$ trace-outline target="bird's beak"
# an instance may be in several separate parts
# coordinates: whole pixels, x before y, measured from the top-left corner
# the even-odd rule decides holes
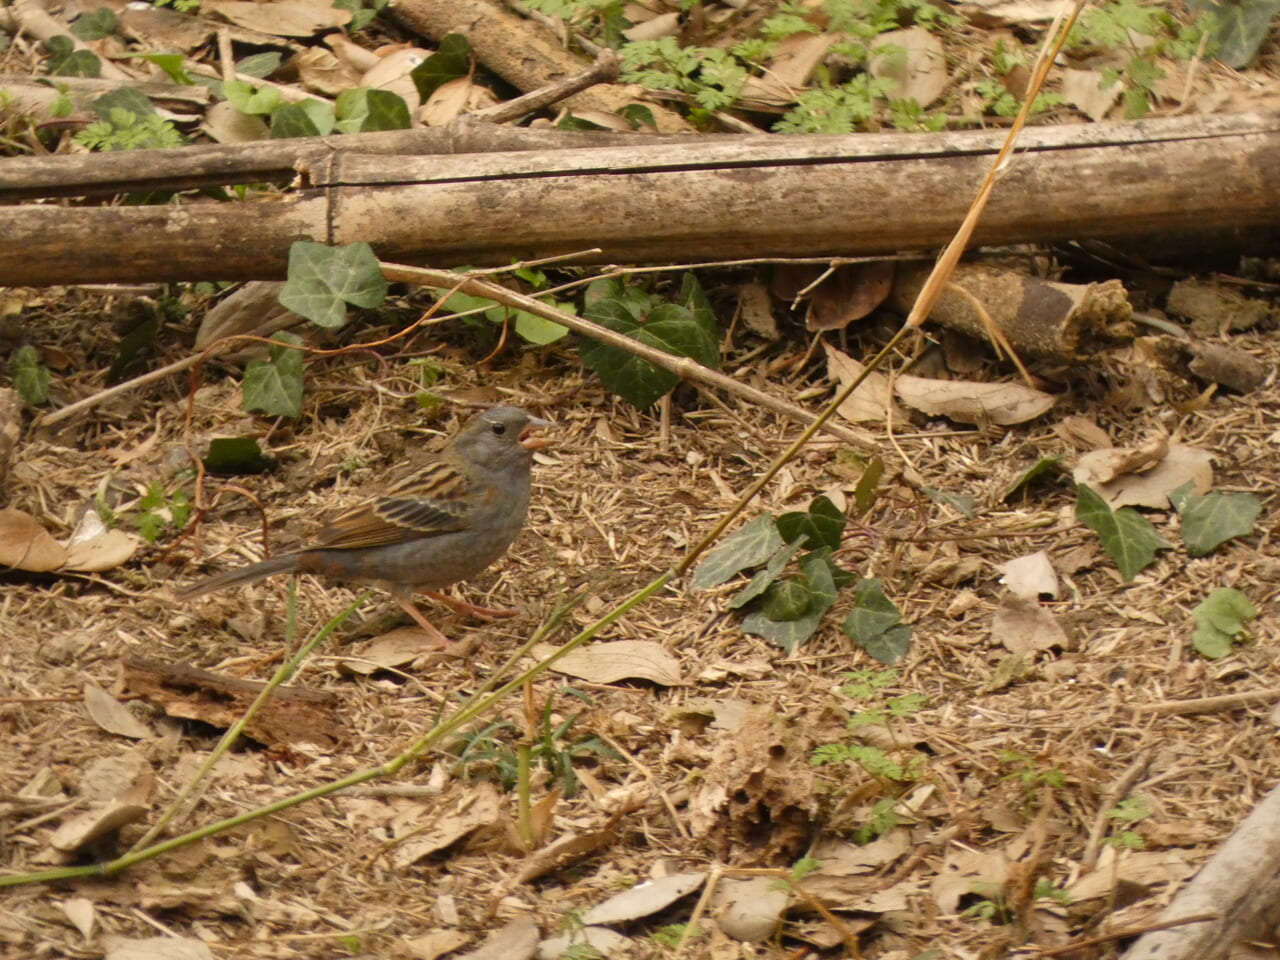
[[[543,449],[550,445],[551,441],[544,431],[554,425],[549,421],[534,417],[530,417],[529,422],[521,431],[518,437],[518,444],[531,452]]]

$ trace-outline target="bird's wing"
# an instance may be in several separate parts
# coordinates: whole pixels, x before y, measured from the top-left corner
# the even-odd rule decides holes
[[[469,524],[471,503],[477,485],[452,463],[436,461],[403,479],[380,496],[354,507],[339,515],[317,534],[315,546],[325,548],[356,548],[389,545],[466,529]]]

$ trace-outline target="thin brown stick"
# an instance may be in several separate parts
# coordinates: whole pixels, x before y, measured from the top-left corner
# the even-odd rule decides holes
[[[1122,774],[1100,804],[1093,822],[1082,859],[1082,865],[1088,871],[1092,871],[1096,866],[1102,839],[1110,819],[1107,814],[1117,803],[1125,798],[1133,787],[1143,776],[1151,761],[1150,751],[1143,750],[1139,755]]]
[[[612,49],[605,49],[600,51],[592,65],[581,73],[552,83],[513,99],[469,115],[469,120],[481,120],[497,124],[513,121],[531,112],[535,112],[599,83],[610,82],[617,79],[620,68],[619,56]]]
[[[1125,939],[1147,933],[1195,923],[1210,922],[1219,919],[1218,914],[1201,914],[1193,916],[1129,927],[1092,937],[1074,941],[1054,947],[1039,949],[1037,957],[1052,957],[1070,953],[1080,949],[1121,939]]]
[[[1139,715],[1169,716],[1178,715],[1191,715],[1226,711],[1244,707],[1270,704],[1280,700],[1280,686],[1266,689],[1211,697],[1148,704],[1134,705],[1131,709]]]
[[[509,307],[525,311],[562,325],[576,332],[646,360],[698,386],[720,389],[799,423],[810,424],[814,422],[813,414],[801,407],[703,366],[690,358],[675,356],[599,325],[487,280],[447,271],[399,264],[381,263],[383,274],[389,281],[410,283],[437,288],[456,289],[468,294],[488,298]],[[827,433],[864,451],[876,449],[866,438],[840,425],[823,426]]]

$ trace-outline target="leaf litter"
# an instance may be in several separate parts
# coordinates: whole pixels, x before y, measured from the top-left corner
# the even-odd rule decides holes
[[[534,776],[551,841],[533,859],[513,841],[511,797],[494,789],[496,760],[468,765],[446,752],[395,780],[279,814],[275,820],[111,880],[85,884],[60,906],[15,894],[10,910],[38,920],[42,942],[118,956],[210,956],[195,936],[150,940],[148,919],[253,955],[332,956],[335,943],[422,955],[477,947],[496,928],[495,957],[527,956],[570,915],[703,863],[788,867],[807,854],[821,865],[800,883],[869,938],[866,954],[940,946],[975,953],[1007,942],[1001,924],[963,913],[1017,892],[1016,865],[1042,837],[1049,856],[1030,860],[1034,873],[1073,902],[1061,909],[1042,897],[1028,913],[1045,926],[1064,909],[1079,931],[1112,912],[1118,878],[1140,897],[1122,917],[1147,921],[1249,810],[1257,783],[1277,779],[1269,727],[1251,710],[1139,723],[1127,706],[1276,685],[1274,612],[1280,561],[1251,518],[1236,536],[1203,552],[1160,550],[1130,585],[1072,516],[1073,491],[1046,478],[1002,503],[1012,481],[1038,461],[1113,445],[1131,450],[1167,426],[1167,398],[1193,399],[1139,344],[1109,370],[1111,393],[1086,382],[980,401],[978,373],[922,384],[911,414],[894,402],[893,441],[921,484],[892,470],[838,559],[879,584],[918,632],[890,687],[855,705],[839,692],[846,672],[878,668],[839,631],[852,597],[841,595],[810,638],[786,656],[726,616],[721,592],[672,591],[623,617],[600,644],[642,644],[635,669],[539,681],[555,717],[620,744],[630,756],[577,759],[589,787],[573,798],[557,794],[549,770]],[[128,653],[251,676],[282,647],[283,593],[272,584],[185,608],[166,592],[191,571],[149,543],[91,565],[111,586],[55,576],[79,506],[96,497],[127,526],[139,488],[171,474],[186,399],[159,388],[104,407],[59,437],[31,434],[15,454],[0,542],[15,573],[0,587],[9,726],[0,756],[11,777],[2,806],[14,869],[63,862],[55,850],[122,850],[153,803],[123,789],[94,797],[93,762],[132,751],[117,708],[149,714],[158,734],[140,746],[167,791],[178,785],[236,711],[173,720],[154,707],[81,699],[86,683],[110,691]],[[555,459],[538,467],[533,521],[509,559],[470,588],[526,607],[517,622],[483,627],[484,643],[471,661],[423,660],[387,645],[339,652],[411,672],[417,686],[389,671],[361,675],[320,659],[299,680],[331,697],[345,727],[341,747],[295,744],[249,754],[201,800],[201,817],[223,817],[385,759],[423,727],[443,697],[471,688],[566,595],[608,573],[599,593],[608,602],[691,544],[793,431],[745,404],[698,405],[681,396],[663,425],[612,399],[563,352],[514,351],[480,375],[469,342],[440,339],[447,399],[512,399],[553,412],[561,431]],[[240,410],[235,390],[207,374],[193,411],[197,437],[232,426],[255,431],[280,468],[247,481],[268,505],[274,532],[286,537],[442,431],[439,415],[419,415],[411,380],[364,365],[341,372],[319,365],[312,419],[271,432]],[[1261,380],[1254,395],[1212,398],[1184,415],[1179,439],[1217,466],[1189,495],[1251,496],[1274,507],[1276,383]],[[1023,672],[996,686],[1006,644],[996,627],[1007,604],[997,576],[1032,547],[1044,551],[1063,582],[1054,620],[1069,621],[1071,642],[1039,642],[1030,627]],[[48,300],[30,320],[31,337],[59,344],[68,358],[51,386],[77,395],[94,389],[112,347],[95,303]],[[1154,801],[1145,835],[1186,847],[1142,851],[1107,845],[1092,872],[1081,868],[1084,847],[1111,780],[1141,751],[1154,750],[1152,773],[1135,789]],[[850,467],[839,446],[814,444],[758,506],[774,514],[803,511]],[[1200,473],[1159,474],[1169,455],[1113,479],[1151,478],[1161,490],[1139,503],[1159,537],[1192,523],[1168,494]],[[258,530],[258,515],[229,497],[204,521],[203,548],[229,562]],[[839,950],[840,936],[802,910],[759,909],[760,930]],[[796,39],[777,102],[788,103],[825,53],[824,37]],[[1254,300],[1245,321],[1216,324],[1275,367],[1274,335]],[[313,627],[349,600],[349,592],[300,584],[302,619]],[[784,339],[766,359],[785,359],[794,325],[755,304],[750,327]],[[651,956],[649,914],[636,914],[616,950]],[[849,724],[912,693],[925,699],[918,713]],[[916,755],[928,758],[912,792],[889,774]],[[1192,651],[1207,627],[1224,658],[1211,668]],[[815,749],[852,745],[849,763],[813,765]],[[5,943],[32,948],[32,932],[0,916]],[[1039,16],[1048,5],[991,4],[992,16]],[[938,82],[910,52],[901,82]],[[651,921],[687,922],[692,908],[677,899]],[[740,360],[748,374],[786,394],[763,362]],[[435,104],[453,114],[468,84],[456,83]],[[299,32],[334,14],[300,6]],[[161,444],[143,447],[152,416],[165,425]],[[68,800],[105,807],[36,815]],[[968,516],[923,488],[973,502]],[[523,710],[511,703],[497,717],[520,730]],[[773,558],[780,540],[738,571]],[[1204,510],[1249,513],[1218,500]],[[139,449],[122,465],[103,454]]]

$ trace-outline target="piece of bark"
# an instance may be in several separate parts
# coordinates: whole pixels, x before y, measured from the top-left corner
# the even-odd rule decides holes
[[[1280,919],[1280,787],[1274,787],[1198,874],[1175,898],[1159,919],[1166,921],[1203,914],[1217,914],[1217,919],[1144,934],[1124,955],[1124,960],[1216,960],[1227,957],[1235,945],[1248,940],[1271,942]]]
[[[1190,321],[1192,331],[1205,337],[1247,330],[1271,319],[1277,313],[1271,305],[1261,300],[1247,297],[1235,290],[1204,282],[1194,278],[1174,284],[1165,303],[1167,311]]]
[[[583,70],[583,60],[568,49],[550,28],[538,22],[518,16],[502,5],[481,0],[394,0],[388,7],[391,13],[400,23],[419,34],[437,41],[450,34],[460,34],[466,37],[478,61],[519,90],[527,93]],[[569,109],[595,110],[612,113],[638,102],[643,89],[609,84],[597,86],[566,99],[563,105]],[[692,128],[676,113],[651,102],[645,104],[653,117],[657,130],[662,133],[692,132]]]
[[[950,283],[963,289],[981,304],[994,326],[1020,356],[1075,362],[1094,356],[1102,348],[1133,339],[1135,330],[1130,318],[1133,309],[1119,280],[1083,285],[1052,282],[987,265],[960,264]],[[985,341],[991,339],[984,322],[969,297],[953,289],[945,289],[930,315],[931,321]],[[901,313],[909,313],[929,272],[929,266],[914,264],[900,265],[889,303]]]
[[[162,707],[168,716],[196,720],[218,727],[227,727],[238,720],[264,687],[264,683],[225,676],[183,665],[168,664],[132,655],[123,662],[125,684],[129,691]],[[343,739],[341,728],[333,716],[334,697],[329,694],[302,688],[279,686],[244,730],[247,736],[266,745],[308,742],[326,748],[336,747]]]
[[[1004,135],[973,132],[846,137],[734,138],[643,146],[423,158],[339,154],[303,168],[306,190],[261,202],[97,209],[44,205],[13,208],[0,247],[0,284],[27,285],[136,280],[281,279],[286,271],[289,245],[298,238],[333,244],[369,241],[382,259],[450,266],[579,254],[578,263],[668,263],[675,259],[868,255],[939,246],[950,239],[969,205],[969,192],[956,186],[980,182]],[[1219,229],[1280,228],[1280,121],[1279,117],[1209,118],[1028,131],[1019,145],[1018,161],[1002,179],[974,236],[976,244],[1040,242],[1067,238],[1197,234]]]
[[[1226,345],[1187,340],[1171,336],[1154,338],[1156,355],[1162,364],[1175,373],[1194,382],[1215,383],[1240,394],[1247,394],[1257,389],[1266,377],[1267,367],[1252,355],[1238,348]]]

